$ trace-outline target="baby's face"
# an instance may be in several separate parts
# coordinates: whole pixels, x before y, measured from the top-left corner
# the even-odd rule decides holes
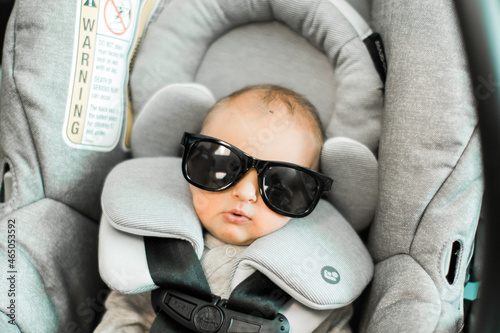
[[[231,102],[221,106],[212,112],[208,122],[202,130],[202,134],[218,138],[239,148],[256,158],[260,159],[289,162],[310,168],[316,163],[317,157],[316,142],[310,125],[306,120],[300,121],[301,115],[292,114],[283,106],[276,106],[272,108],[256,101],[255,92],[247,92]],[[256,239],[277,230],[286,224],[290,218],[278,214],[267,207],[260,195],[256,170],[252,168],[235,185],[221,192],[214,192],[206,191],[190,185],[195,210],[202,224],[213,236],[226,243],[237,245],[249,245]]]

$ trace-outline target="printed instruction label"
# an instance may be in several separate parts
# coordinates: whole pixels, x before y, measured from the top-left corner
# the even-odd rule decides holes
[[[64,139],[67,144],[75,148],[102,151],[109,151],[115,148],[119,141],[129,113],[128,92],[128,76],[129,62],[137,41],[141,35],[148,17],[154,6],[155,0],[80,0],[77,10],[77,20],[73,61],[73,71],[68,97],[63,134]],[[124,137],[125,142],[128,133]]]

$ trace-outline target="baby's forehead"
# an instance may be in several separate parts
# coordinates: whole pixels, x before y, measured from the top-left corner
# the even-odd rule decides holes
[[[309,119],[307,110],[301,105],[291,98],[287,98],[272,96],[267,90],[250,90],[239,95],[222,100],[219,107],[215,108],[214,112],[230,112],[233,116],[246,118],[248,120],[257,120],[269,121],[274,118],[282,119],[284,121],[288,121],[295,120],[296,125],[307,127],[312,125],[309,121],[303,122]]]
[[[305,115],[297,112],[292,113],[283,103],[274,105],[270,105],[257,103],[246,103],[240,100],[235,103],[230,102],[212,111],[211,115],[207,119],[203,127],[202,133],[208,131],[217,136],[222,128],[230,126],[230,130],[236,132],[240,135],[246,135],[249,140],[256,140],[256,138],[281,136],[286,134],[292,130],[299,130],[305,134],[309,133],[312,135],[316,132],[314,123],[305,117]]]
[[[311,148],[319,153],[323,144],[323,133],[319,118],[314,113],[314,107],[300,95],[296,95],[268,89],[252,89],[245,91],[236,93],[220,100],[212,109],[209,113],[204,123],[203,131],[209,127],[214,127],[224,126],[230,119],[243,127],[251,125],[254,130],[252,137],[258,134],[270,136],[285,134],[287,128],[300,131],[307,136],[313,137]]]
[[[287,98],[281,94],[281,97],[277,94],[270,91],[257,89],[248,91],[236,96],[228,98],[228,103],[246,107],[251,107],[256,110],[264,112],[269,112],[271,113],[276,112],[272,109],[278,109],[284,111],[288,111],[288,113],[293,114],[296,107],[292,105],[292,103],[297,104],[296,101],[292,101],[292,98]]]

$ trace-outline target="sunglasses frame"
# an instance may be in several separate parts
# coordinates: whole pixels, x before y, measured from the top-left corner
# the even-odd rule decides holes
[[[231,144],[216,138],[200,134],[196,134],[185,132],[180,143],[184,148],[182,163],[182,171],[185,179],[191,184],[201,189],[213,192],[220,192],[229,188],[235,184],[247,173],[250,168],[255,168],[257,172],[259,189],[260,195],[266,205],[272,210],[278,214],[294,218],[304,217],[310,214],[314,209],[323,193],[329,191],[333,183],[333,179],[311,169],[295,164],[286,162],[262,160],[253,157]],[[315,179],[317,183],[315,196],[311,204],[303,213],[297,214],[285,211],[273,205],[267,196],[264,190],[264,175],[267,170],[273,166],[288,167],[306,173]],[[195,182],[189,176],[187,170],[187,161],[191,150],[194,144],[200,142],[216,143],[228,149],[236,155],[242,163],[241,172],[229,183],[219,188],[208,187]]]

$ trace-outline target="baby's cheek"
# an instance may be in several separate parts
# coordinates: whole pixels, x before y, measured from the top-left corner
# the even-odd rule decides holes
[[[263,234],[262,236],[273,232],[281,228],[287,224],[291,219],[290,217],[283,216],[272,211],[269,211],[266,217],[263,217],[264,223],[261,224],[262,229],[260,230]]]
[[[280,228],[286,225],[291,219],[290,217],[281,217],[281,220],[279,224],[280,224],[279,228]]]
[[[208,195],[207,191],[202,190],[197,188],[190,185],[190,186],[193,202],[194,207],[199,216],[200,212],[204,212],[210,207],[209,203],[210,203],[209,195]]]

